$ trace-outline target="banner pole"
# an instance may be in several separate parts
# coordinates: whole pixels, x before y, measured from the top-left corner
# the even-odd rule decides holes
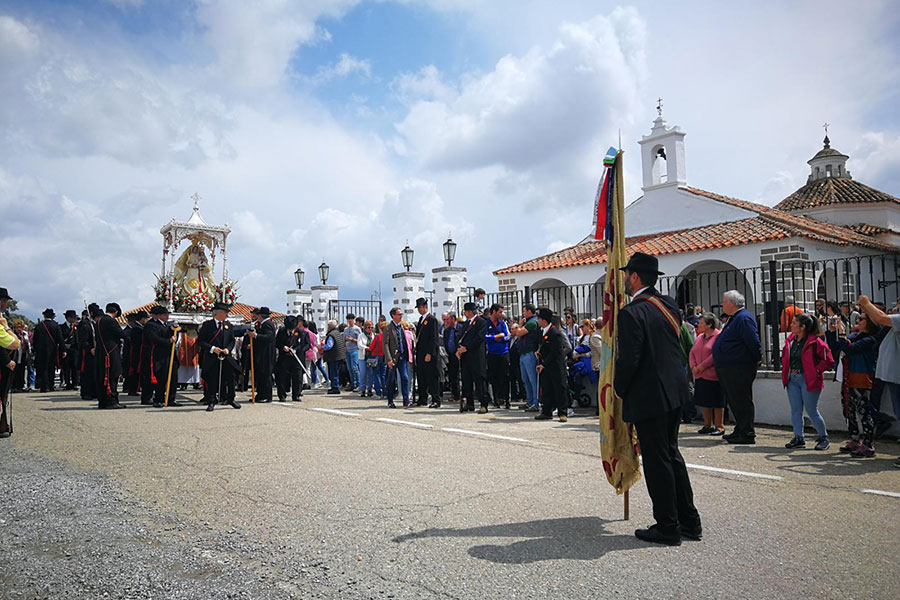
[[[170,362],[168,372],[165,397],[164,402],[164,407],[168,406],[174,359],[175,349],[178,339],[178,332],[182,330],[180,326],[176,326],[173,331],[174,334],[170,356]]]
[[[624,520],[627,521],[630,519],[630,504],[629,499],[630,501],[629,495],[630,491],[627,489],[624,493]]]

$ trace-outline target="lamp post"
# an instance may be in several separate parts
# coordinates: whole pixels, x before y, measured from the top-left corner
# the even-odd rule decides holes
[[[447,261],[448,267],[452,266],[452,263],[455,258],[457,248],[457,244],[453,241],[449,234],[447,241],[442,245],[443,249],[444,260]]]
[[[305,275],[303,269],[299,267],[294,273],[295,281],[298,289],[302,289]]]
[[[406,269],[408,273],[413,265],[414,251],[408,245],[408,241],[407,244],[401,252],[401,254],[403,265]]]
[[[318,268],[319,277],[322,282],[322,286],[326,285],[327,280],[329,275],[330,267],[325,263],[324,258],[322,264]]]

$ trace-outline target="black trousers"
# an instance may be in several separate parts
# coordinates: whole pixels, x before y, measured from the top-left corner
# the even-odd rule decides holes
[[[292,357],[288,358],[281,358],[276,364],[276,385],[278,398],[282,400],[286,398],[288,390],[291,390],[292,399],[297,400],[301,395],[301,376],[302,372],[299,363]]]
[[[757,365],[747,365],[732,367],[716,367],[716,372],[735,421],[734,433],[738,436],[743,437],[755,438],[755,410],[752,394],[752,386],[757,374]]]
[[[487,375],[491,388],[494,401],[499,402],[509,400],[509,354],[493,354],[487,353]]]
[[[82,399],[88,400],[93,399],[98,397],[97,393],[96,372],[96,357],[90,353],[90,350],[83,350],[82,355],[80,378],[80,395]]]
[[[635,424],[640,446],[647,489],[653,505],[653,514],[659,529],[665,533],[676,533],[680,525],[692,528],[700,526],[700,516],[693,502],[693,493],[685,463],[678,447],[678,435],[682,412],[681,407]]]
[[[44,356],[37,356],[35,359],[35,369],[36,373],[35,382],[35,388],[41,391],[55,391],[55,378],[56,360],[55,355],[50,357]]]
[[[108,355],[102,351],[96,361],[97,397],[101,408],[108,406],[114,405],[118,403],[118,380],[121,373],[121,358],[117,348],[113,348]]]
[[[451,395],[454,401],[458,401],[460,398],[460,360],[453,354],[448,355],[447,378]]]
[[[218,400],[221,403],[228,403],[235,400],[235,370],[223,360],[221,361],[214,358],[207,358],[211,364],[204,375],[205,395],[206,404],[214,403]],[[219,388],[220,374],[221,376],[221,394]]]
[[[466,398],[469,409],[474,409],[475,400],[478,399],[481,406],[487,407],[489,400],[486,391],[486,384],[485,377],[479,365],[473,361],[469,361],[461,360],[460,364],[462,376],[462,396]]]
[[[273,376],[272,370],[270,365],[266,365],[260,366],[258,363],[254,365],[255,377],[255,392],[257,401],[266,400],[272,400]]]
[[[434,402],[440,402],[441,398],[438,376],[437,365],[438,356],[432,354],[430,362],[426,362],[423,357],[416,357],[415,372],[419,404],[426,404],[429,394]]]
[[[151,372],[149,366],[149,360],[148,358],[146,364],[143,364],[139,375],[140,379],[141,401],[142,404],[148,404],[152,403],[154,392],[154,386],[151,380]]]
[[[538,375],[541,409],[544,414],[549,415],[556,409],[559,416],[567,416],[569,399],[568,386],[567,378],[558,373],[554,374],[550,368],[546,368]]]
[[[7,408],[9,401],[9,395],[15,370],[10,370],[4,365],[0,367],[0,433],[12,432],[12,424],[8,421]]]

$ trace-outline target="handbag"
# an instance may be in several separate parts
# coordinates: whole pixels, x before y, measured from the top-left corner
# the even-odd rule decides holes
[[[378,366],[378,358],[376,357],[370,357],[366,359],[366,366],[370,368],[374,368]]]

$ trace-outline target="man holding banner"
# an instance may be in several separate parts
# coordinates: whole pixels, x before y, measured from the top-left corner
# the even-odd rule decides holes
[[[700,518],[693,502],[693,493],[685,464],[678,447],[678,438],[682,406],[689,397],[688,382],[680,359],[679,340],[681,321],[677,306],[671,297],[659,294],[654,288],[659,275],[657,258],[637,251],[621,269],[625,274],[625,291],[633,300],[618,313],[618,355],[615,367],[615,391],[623,400],[623,419],[635,425],[643,458],[643,466],[656,524],[647,529],[637,529],[634,535],[645,541],[675,546],[680,545],[682,537],[698,540],[702,537]]]

